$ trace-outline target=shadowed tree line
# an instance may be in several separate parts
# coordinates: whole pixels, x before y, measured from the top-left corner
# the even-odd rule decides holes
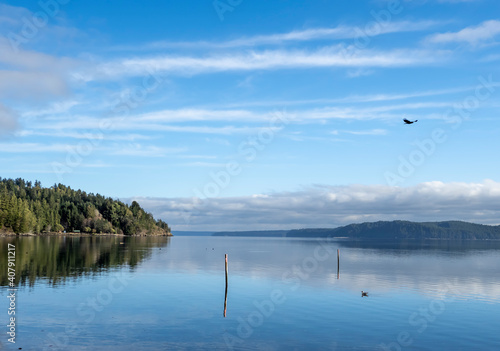
[[[83,233],[106,233],[132,235],[170,235],[170,227],[163,221],[154,219],[152,214],[148,213],[134,200],[131,205],[99,195],[79,190],[75,190],[61,184],[56,184],[49,188],[42,187],[40,181],[27,182],[19,178],[15,180],[0,178],[0,232],[12,232],[17,234],[28,233],[61,232],[65,231],[70,232],[79,231]]]
[[[388,221],[368,222],[349,225],[332,229],[306,229],[292,230],[286,234],[289,237],[343,237],[353,239],[384,239],[388,240],[401,239],[435,239],[458,240],[496,240],[500,239],[500,226],[492,226],[459,221],[425,222],[419,222],[399,221]]]
[[[278,237],[319,238],[346,238],[356,240],[368,240],[373,239],[377,240],[434,239],[457,240],[500,240],[500,225],[495,226],[478,224],[460,221],[424,222],[419,222],[399,221],[388,221],[368,222],[355,224],[334,228],[311,228],[291,230],[257,231],[236,231],[218,232],[211,234],[214,236],[231,236]]]
[[[9,243],[15,245],[15,285],[26,285],[33,286],[37,279],[46,279],[51,286],[63,283],[68,279],[103,273],[111,268],[126,266],[133,268],[151,255],[151,248],[168,246],[170,238],[161,236],[135,237],[85,236],[15,236],[0,238],[0,252],[6,253]],[[7,286],[9,282],[8,277],[8,259],[0,259],[0,286]]]

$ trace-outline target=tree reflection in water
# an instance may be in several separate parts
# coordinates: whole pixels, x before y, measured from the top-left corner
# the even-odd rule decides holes
[[[9,243],[15,245],[16,257],[16,279],[15,286],[24,285],[34,286],[37,279],[46,279],[52,285],[64,284],[68,278],[74,278],[84,275],[92,276],[111,268],[127,265],[133,269],[142,261],[151,255],[151,248],[169,246],[170,237],[160,236],[147,236],[133,237],[111,236],[20,236],[18,237],[6,237],[0,238],[0,251],[3,257]],[[7,260],[3,258],[0,262],[0,286],[7,286],[9,282],[8,277]]]

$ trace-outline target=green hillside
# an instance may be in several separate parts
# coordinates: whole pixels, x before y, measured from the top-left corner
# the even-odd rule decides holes
[[[316,228],[292,230],[274,231],[254,231],[232,232],[220,232],[212,234],[215,236],[248,236],[267,237],[271,236],[278,237],[327,237],[336,238],[343,237],[353,239],[453,239],[460,240],[464,239],[468,240],[479,239],[500,239],[500,226],[491,226],[458,221],[428,222],[392,221],[379,221],[377,222],[368,222],[357,224],[351,224],[346,226],[335,228]]]
[[[151,214],[142,209],[138,203],[134,201],[131,205],[104,196],[70,188],[61,184],[57,184],[49,188],[42,187],[39,181],[27,182],[20,178],[15,180],[0,178],[0,232],[21,234],[26,233],[73,232],[78,231],[91,234],[106,233],[132,235],[170,235],[170,229],[167,224],[161,220],[155,220]]]

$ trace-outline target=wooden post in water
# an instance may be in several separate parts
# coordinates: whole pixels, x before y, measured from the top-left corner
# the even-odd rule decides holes
[[[337,251],[337,279],[339,279],[339,273],[340,263],[339,252],[339,248]]]
[[[225,256],[225,274],[226,288],[228,284],[228,257],[226,253]]]

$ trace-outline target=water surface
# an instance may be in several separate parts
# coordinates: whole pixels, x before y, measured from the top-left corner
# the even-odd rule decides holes
[[[280,238],[182,237],[144,237],[140,238],[106,237],[21,237],[17,238],[0,238],[0,275],[2,308],[0,322],[5,326],[8,322],[8,285],[6,252],[8,242],[16,245],[16,345],[9,345],[5,331],[0,341],[5,348],[34,350],[323,350],[500,350],[500,242],[491,241],[437,242],[357,242]],[[225,283],[224,254],[229,256],[229,284],[227,292],[227,310],[224,318]],[[337,249],[340,249],[340,268],[337,272]],[[361,290],[368,291],[368,297],[361,297]]]

